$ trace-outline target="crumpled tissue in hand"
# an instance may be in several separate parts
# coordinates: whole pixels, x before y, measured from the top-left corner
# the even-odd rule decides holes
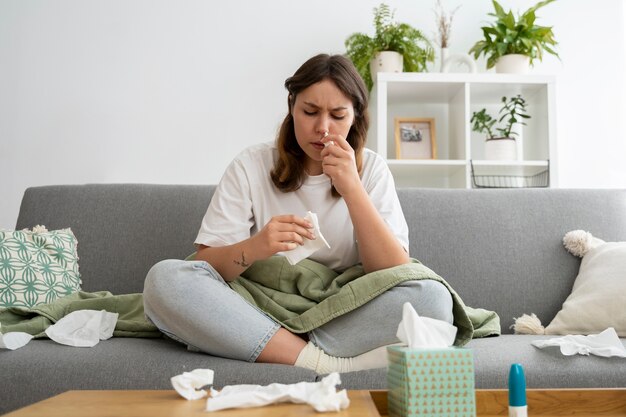
[[[398,338],[410,348],[445,348],[450,347],[454,343],[457,331],[456,327],[444,321],[426,317],[419,316],[411,304],[407,301],[403,306],[403,315],[396,334]]]
[[[178,375],[171,378],[171,383],[174,388],[180,395],[188,400],[196,400],[202,398],[207,395],[207,391],[200,389],[206,386],[213,385],[214,371],[210,369],[195,369],[195,370]]]
[[[95,310],[77,310],[67,315],[59,320],[53,325],[48,327],[45,332],[48,337],[58,343],[70,346],[81,347],[92,347],[99,343],[100,340],[106,340],[112,337],[117,321],[119,313],[111,313],[104,310],[99,311]]]
[[[536,340],[531,342],[532,345],[539,348],[544,348],[550,346],[559,346],[562,354],[568,356],[577,354],[586,355],[592,354],[603,357],[609,357],[613,356],[622,357],[626,357],[626,349],[621,342],[614,328],[610,327],[600,333],[586,336],[582,335],[567,335],[563,337],[554,338],[546,340]]]
[[[330,246],[323,236],[320,229],[318,219],[316,214],[308,211],[304,219],[310,222],[313,226],[313,234],[317,237],[313,240],[305,238],[303,245],[299,245],[294,249],[283,253],[283,254],[291,265],[295,265],[302,260],[308,257],[323,247],[330,249]]]

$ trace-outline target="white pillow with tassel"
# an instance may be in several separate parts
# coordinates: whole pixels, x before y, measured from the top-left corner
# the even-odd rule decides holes
[[[626,337],[626,242],[605,242],[582,230],[567,232],[563,240],[564,247],[574,255],[582,258],[580,269],[571,293],[563,304],[562,308],[548,326],[544,328],[539,319],[534,313],[530,315],[525,314],[515,319],[515,323],[511,326],[516,334],[543,334],[556,335],[579,334],[597,334],[610,327],[614,328],[620,337]]]

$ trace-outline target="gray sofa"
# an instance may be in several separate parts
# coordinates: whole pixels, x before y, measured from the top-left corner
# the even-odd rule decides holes
[[[557,349],[539,350],[530,345],[530,341],[547,337],[512,335],[510,328],[514,317],[534,311],[546,326],[555,315],[570,292],[581,261],[564,250],[561,241],[566,231],[584,229],[607,241],[626,241],[626,190],[564,190],[558,189],[466,190],[399,189],[399,196],[410,228],[411,254],[447,279],[468,305],[496,311],[500,315],[503,335],[499,337],[476,339],[467,345],[474,353],[477,388],[506,388],[510,363],[524,364],[528,387],[626,387],[626,360],[577,356],[564,358]],[[16,229],[42,224],[51,229],[71,227],[77,238],[84,291],[108,290],[115,294],[141,292],[146,272],[157,261],[168,258],[184,258],[194,250],[192,243],[213,191],[214,186],[114,184],[31,187],[24,194]],[[66,347],[46,339],[39,339],[16,351],[0,350],[0,373],[4,380],[0,392],[0,414],[62,392],[74,389],[169,389],[169,377],[198,368],[215,369],[215,386],[220,387],[228,384],[314,381],[321,377],[313,372],[291,366],[245,363],[188,351],[183,345],[164,338],[156,339],[113,338],[92,348]],[[386,386],[385,369],[342,374],[343,388],[382,389]]]

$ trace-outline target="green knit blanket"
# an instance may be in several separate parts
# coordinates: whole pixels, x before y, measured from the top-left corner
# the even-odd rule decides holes
[[[340,274],[319,263],[306,259],[293,266],[288,263],[285,257],[275,256],[266,260],[255,262],[237,279],[229,283],[231,288],[252,304],[264,311],[287,329],[295,333],[305,333],[322,325],[335,318],[355,309],[389,289],[407,280],[431,279],[441,283],[451,292],[453,304],[454,325],[458,328],[455,345],[462,346],[473,338],[500,335],[500,319],[495,312],[468,307],[452,287],[441,277],[417,260],[412,260],[412,263],[366,274],[361,265],[353,266]]]
[[[1,333],[16,332],[22,332],[29,333],[37,338],[48,337],[44,334],[45,329],[73,311],[82,310],[102,310],[119,314],[113,336],[120,337],[161,337],[162,335],[155,326],[146,319],[144,314],[142,294],[134,294],[114,295],[106,291],[92,293],[80,291],[58,299],[48,304],[40,304],[31,308],[21,307],[13,307],[0,311],[0,329]]]
[[[392,287],[408,280],[432,279],[442,283],[452,293],[454,324],[458,329],[455,345],[462,346],[473,338],[500,335],[499,318],[495,312],[465,306],[460,297],[446,281],[418,261],[388,269],[365,274],[360,264],[342,272],[338,273],[316,262],[306,259],[292,267],[283,256],[275,256],[266,260],[256,262],[234,281],[229,283],[232,289],[249,302],[267,313],[283,326],[294,333],[304,333],[316,328],[333,319],[357,308]],[[4,333],[16,331],[29,333],[37,337],[45,337],[45,329],[73,311],[86,309],[107,311],[120,314],[113,335],[119,337],[161,337],[157,328],[144,317],[142,294],[114,295],[105,291],[91,293],[79,291],[48,304],[41,304],[31,308],[13,307],[0,311],[0,330]]]

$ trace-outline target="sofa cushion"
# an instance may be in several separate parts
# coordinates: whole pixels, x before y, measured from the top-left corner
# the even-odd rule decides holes
[[[14,351],[0,351],[0,369],[3,375],[10,375],[11,383],[3,385],[0,406],[0,415],[12,410],[69,390],[126,389],[140,390],[145,389],[172,389],[170,377],[199,368],[209,368],[215,371],[214,387],[219,388],[228,385],[245,383],[265,385],[275,382],[291,384],[303,381],[315,382],[316,375],[313,371],[288,365],[260,364],[219,358],[201,353],[189,352],[183,344],[165,339],[111,338],[91,348],[77,348],[60,345],[50,340],[34,340],[24,347]]]
[[[578,355],[572,356],[564,356],[557,347],[539,349],[531,345],[531,341],[549,339],[555,336],[537,335],[504,335],[494,338],[474,339],[465,346],[474,351],[474,362],[476,371],[476,388],[507,388],[509,367],[514,363],[520,363],[524,368],[528,388],[556,388],[619,387],[626,387],[626,374],[624,370],[624,359],[616,357],[608,358],[598,357],[593,355],[587,356]],[[626,347],[626,339],[620,340]]]
[[[586,252],[581,263],[580,270],[573,287],[572,292],[563,304],[562,308],[545,330],[546,334],[593,334],[601,332],[609,327],[613,327],[619,336],[626,337],[626,242],[607,242],[600,245]]]
[[[563,356],[558,347],[539,349],[532,346],[530,341],[550,338],[554,336],[536,335],[507,335],[491,338],[472,339],[464,348],[472,349],[475,369],[475,386],[479,389],[508,389],[508,375],[511,363],[521,363],[524,369],[528,388],[580,388],[599,387],[608,388],[626,386],[626,374],[622,366],[624,361],[621,357],[605,358],[594,356]],[[342,388],[353,389],[387,389],[386,368],[341,374]],[[621,339],[622,343],[626,346],[626,339]]]
[[[79,291],[81,282],[78,264],[77,241],[71,229],[49,231],[39,225],[32,232],[26,229],[17,231],[0,231],[0,309],[11,307],[33,307],[42,303],[50,303],[58,298]]]

